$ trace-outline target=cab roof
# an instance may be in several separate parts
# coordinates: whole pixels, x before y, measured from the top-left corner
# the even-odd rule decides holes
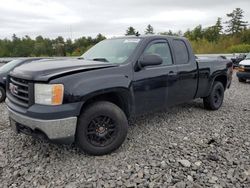
[[[181,39],[185,39],[187,38],[178,36],[162,35],[141,35],[137,36],[135,35],[128,35],[130,36],[125,36],[110,38],[113,39],[125,39],[129,38],[127,39],[131,38],[146,39],[162,38],[172,38],[177,39],[177,38]]]

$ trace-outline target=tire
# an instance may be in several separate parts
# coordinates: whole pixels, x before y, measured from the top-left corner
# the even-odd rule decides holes
[[[126,138],[128,129],[128,121],[123,111],[116,105],[110,102],[100,101],[88,106],[86,110],[80,115],[78,122],[76,133],[76,143],[79,147],[81,149],[85,152],[91,155],[103,155],[108,154],[120,147]]]
[[[209,96],[203,99],[203,101],[205,109],[212,110],[217,110],[222,106],[224,98],[224,89],[225,91],[223,84],[220,82],[216,82],[218,81],[214,82],[211,92]]]
[[[246,82],[246,79],[240,78],[238,78],[239,82]]]
[[[6,97],[6,92],[4,88],[0,86],[0,103],[4,102]]]

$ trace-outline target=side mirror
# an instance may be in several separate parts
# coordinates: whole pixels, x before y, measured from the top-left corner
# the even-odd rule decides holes
[[[148,55],[144,55],[139,59],[138,63],[141,68],[143,67],[150,66],[158,65],[162,64],[163,60],[159,55],[155,54],[146,54]]]

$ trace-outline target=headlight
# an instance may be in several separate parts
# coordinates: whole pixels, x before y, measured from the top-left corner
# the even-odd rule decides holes
[[[238,70],[240,72],[244,72],[245,71],[245,67],[242,65],[241,65]]]
[[[61,84],[35,84],[35,102],[36,104],[51,105],[61,105],[63,101],[64,90],[64,86]]]

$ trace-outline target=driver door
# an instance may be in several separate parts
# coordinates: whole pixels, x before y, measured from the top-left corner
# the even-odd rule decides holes
[[[138,71],[134,73],[133,89],[134,95],[135,110],[136,114],[142,114],[148,112],[162,109],[166,107],[171,103],[174,98],[175,93],[177,88],[177,69],[173,62],[172,53],[169,44],[167,40],[152,40],[147,46],[144,51],[141,55],[150,54],[157,54],[163,59],[163,63],[160,65],[151,66],[145,67]]]

